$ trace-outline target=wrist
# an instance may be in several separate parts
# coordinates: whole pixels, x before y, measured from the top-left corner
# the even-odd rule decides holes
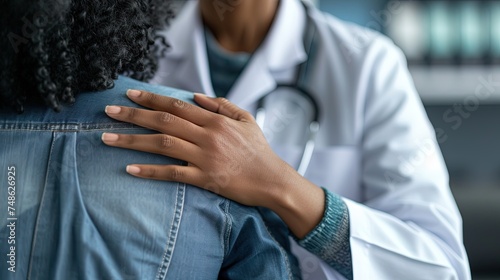
[[[287,172],[280,186],[274,189],[270,196],[269,205],[266,206],[281,217],[296,237],[300,239],[304,237],[318,225],[322,219],[324,214],[326,200],[324,191],[320,188],[307,180],[292,169],[293,172]]]

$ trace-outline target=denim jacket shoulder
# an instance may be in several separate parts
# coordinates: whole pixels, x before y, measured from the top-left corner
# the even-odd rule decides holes
[[[180,160],[140,152],[108,147],[100,139],[103,132],[130,133],[155,133],[130,124],[113,121],[103,112],[106,105],[138,106],[125,97],[126,89],[140,89],[170,96],[192,103],[194,94],[184,91],[141,83],[121,76],[113,89],[94,93],[83,93],[77,96],[77,102],[58,113],[46,108],[36,107],[27,108],[26,113],[18,115],[10,112],[0,112],[0,279],[216,279],[224,276],[240,279],[292,279],[297,265],[286,246],[276,241],[286,239],[286,231],[280,231],[281,236],[272,235],[256,208],[242,206],[209,192],[180,183],[138,179],[125,173],[125,165],[135,163],[160,164],[185,164]]]
[[[77,101],[73,106],[64,107],[60,113],[43,107],[27,107],[26,113],[17,115],[10,112],[0,112],[1,167],[0,184],[9,188],[3,188],[0,197],[2,208],[0,212],[2,227],[0,231],[1,251],[0,279],[78,279],[159,279],[164,277],[170,264],[184,205],[186,185],[177,183],[153,182],[133,178],[124,172],[125,165],[139,161],[160,164],[183,164],[177,160],[107,147],[100,142],[100,135],[105,131],[124,133],[151,133],[144,129],[111,120],[104,113],[105,106],[111,104],[135,106],[125,95],[127,88],[141,89],[172,96],[192,103],[192,94],[179,90],[145,84],[121,76],[113,89],[94,93],[83,93],[77,96]]]

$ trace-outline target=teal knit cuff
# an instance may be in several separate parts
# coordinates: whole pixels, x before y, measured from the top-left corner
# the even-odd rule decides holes
[[[348,279],[353,279],[352,270],[352,262],[350,245],[349,220],[349,215],[347,206],[341,197],[323,188],[325,195],[325,210],[323,218],[313,231],[308,234],[304,239],[298,240],[298,244],[317,256],[327,263]]]

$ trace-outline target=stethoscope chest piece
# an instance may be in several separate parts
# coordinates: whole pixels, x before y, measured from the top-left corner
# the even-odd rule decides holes
[[[304,91],[294,86],[288,86],[280,85],[270,94],[260,100],[256,114],[256,120],[263,131],[265,136],[271,146],[287,147],[291,148],[300,147],[302,150],[302,155],[297,170],[299,174],[304,175],[310,163],[314,149],[316,136],[319,131],[319,114],[318,105],[312,97]]]

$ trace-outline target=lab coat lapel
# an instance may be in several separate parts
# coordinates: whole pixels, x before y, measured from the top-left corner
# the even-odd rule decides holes
[[[264,56],[256,54],[241,75],[229,93],[228,98],[234,103],[247,110],[250,110],[249,106],[265,95],[276,87],[276,82],[274,76],[271,74]]]
[[[187,48],[194,48],[191,52],[194,56],[183,56],[184,61],[178,64],[176,77],[177,76],[183,81],[187,83],[185,88],[192,88],[200,90],[195,90],[206,94],[213,97],[215,96],[212,85],[209,70],[209,68],[204,38],[203,30],[201,27],[194,30],[193,43]]]
[[[210,96],[215,96],[213,90],[210,78],[203,25],[199,13],[199,6],[197,1],[189,1],[185,5],[181,12],[170,28],[165,34],[167,40],[173,37],[173,41],[169,41],[170,49],[161,63],[160,72],[156,76],[153,81],[159,83],[184,89],[197,92],[204,93]]]

